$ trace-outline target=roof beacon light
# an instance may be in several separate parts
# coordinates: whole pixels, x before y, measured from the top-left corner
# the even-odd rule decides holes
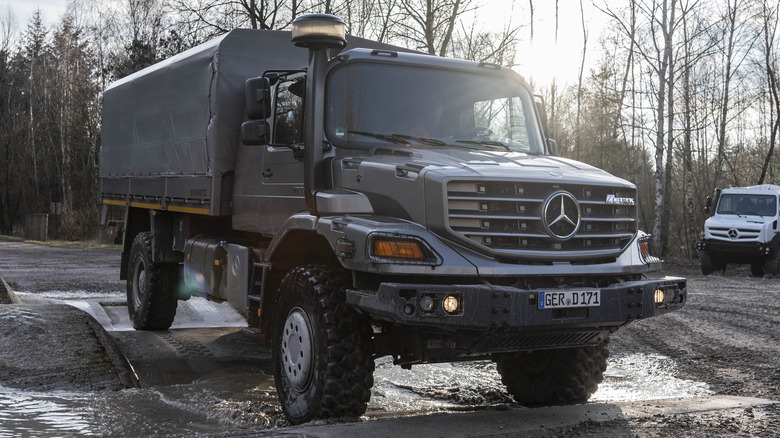
[[[346,45],[345,34],[345,25],[344,21],[334,15],[326,14],[306,14],[298,17],[292,22],[292,41],[296,46],[315,49],[319,48],[342,47]]]

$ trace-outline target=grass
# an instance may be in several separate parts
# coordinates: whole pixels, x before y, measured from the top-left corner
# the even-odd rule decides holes
[[[53,247],[68,248],[81,249],[121,249],[121,245],[108,244],[91,241],[68,241],[56,240],[42,241],[26,240],[20,237],[4,235],[0,235],[0,241],[18,242],[31,243],[50,246]]]

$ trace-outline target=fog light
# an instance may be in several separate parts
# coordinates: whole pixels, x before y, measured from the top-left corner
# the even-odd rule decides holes
[[[427,295],[421,297],[419,304],[420,308],[425,312],[431,312],[434,306],[434,301],[432,297]]]
[[[655,290],[654,297],[654,302],[657,304],[661,304],[665,302],[665,292],[664,290],[659,288]]]
[[[459,301],[456,296],[451,295],[447,295],[444,299],[442,303],[443,308],[447,314],[453,314],[458,313],[459,307]]]

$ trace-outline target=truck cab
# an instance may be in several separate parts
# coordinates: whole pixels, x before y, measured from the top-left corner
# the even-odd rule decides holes
[[[780,270],[778,251],[780,247],[780,230],[777,223],[780,218],[780,186],[765,184],[751,187],[733,187],[717,191],[715,196],[709,200],[711,205],[708,210],[713,214],[705,221],[703,237],[696,245],[699,250],[702,274],[707,275],[717,271],[723,271],[728,264],[750,264],[752,276],[760,276],[766,274],[777,275]]]

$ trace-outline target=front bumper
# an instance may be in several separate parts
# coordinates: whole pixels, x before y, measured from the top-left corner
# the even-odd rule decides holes
[[[756,242],[733,242],[710,239],[705,239],[697,243],[697,249],[701,251],[705,251],[717,253],[723,253],[733,257],[762,257],[770,255],[776,248],[777,244],[774,240],[768,243]]]
[[[347,290],[347,302],[377,320],[408,326],[426,328],[447,332],[462,330],[487,332],[543,329],[551,332],[576,328],[601,327],[617,327],[631,321],[651,317],[682,307],[686,300],[686,279],[668,277],[660,280],[631,281],[600,288],[601,301],[600,306],[553,309],[541,308],[537,303],[540,291],[565,291],[566,289],[525,290],[512,287],[481,284],[473,285],[440,285],[389,283],[382,283],[377,291]],[[460,301],[459,311],[449,314],[444,309],[442,304],[448,295]],[[434,303],[432,310],[426,312],[421,304],[424,297],[430,297]],[[653,301],[657,289],[665,290],[665,301],[657,304]]]

